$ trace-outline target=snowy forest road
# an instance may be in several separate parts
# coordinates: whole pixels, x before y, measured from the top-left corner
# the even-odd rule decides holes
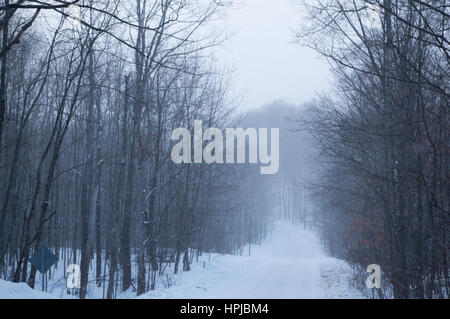
[[[248,264],[243,266],[236,274],[221,286],[211,291],[211,295],[221,298],[239,298],[248,299],[255,298],[262,299],[285,298],[320,298],[325,296],[320,283],[320,271],[319,264],[323,258],[319,244],[313,233],[301,230],[289,224],[281,222],[276,222],[269,243],[260,247],[256,247],[253,251],[254,256],[248,259]]]
[[[176,285],[166,289],[159,289],[145,294],[139,298],[170,298],[241,299],[299,299],[322,298],[360,298],[361,296],[355,289],[350,288],[351,268],[343,261],[325,256],[322,250],[317,236],[312,232],[282,221],[276,221],[268,239],[262,246],[251,246],[251,256],[216,255],[213,257],[203,256],[203,260],[193,264],[191,272],[183,272],[177,280]]]

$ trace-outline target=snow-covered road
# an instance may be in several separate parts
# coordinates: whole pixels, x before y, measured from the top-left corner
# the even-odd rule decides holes
[[[245,260],[240,269],[220,287],[213,287],[210,291],[210,297],[227,298],[319,298],[325,296],[320,284],[320,273],[319,262],[323,257],[316,239],[312,233],[305,231],[301,231],[293,226],[282,222],[276,222],[271,237],[266,245],[253,249],[254,256]]]
[[[350,269],[348,265],[337,259],[326,257],[323,253],[318,240],[314,233],[281,221],[275,223],[270,237],[264,245],[252,247],[251,256],[217,256],[212,260],[193,264],[192,272],[184,272],[177,279],[177,285],[166,289],[161,289],[145,294],[140,298],[242,298],[246,299],[261,298],[269,299],[286,298],[356,298],[361,297],[355,290],[349,287]]]

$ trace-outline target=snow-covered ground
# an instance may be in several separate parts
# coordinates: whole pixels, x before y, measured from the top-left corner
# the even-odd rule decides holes
[[[274,299],[281,298],[362,298],[361,294],[351,286],[352,279],[350,266],[343,261],[325,256],[317,238],[313,232],[292,225],[286,222],[280,221],[274,223],[271,235],[262,246],[251,246],[251,256],[241,256],[210,254],[204,254],[200,257],[198,262],[193,262],[189,272],[180,272],[177,276],[173,275],[173,267],[166,270],[166,274],[157,279],[157,288],[138,297],[141,298],[215,299],[222,298]],[[66,294],[65,283],[62,270],[58,268],[54,271],[53,280],[48,284],[50,294],[31,289],[25,284],[16,284],[0,280],[0,298],[75,298]],[[103,288],[97,288],[93,282],[88,288],[88,298],[102,298]],[[136,298],[136,293],[130,290],[118,296],[118,298]]]
[[[302,229],[285,222],[279,221],[274,224],[271,236],[264,245],[252,247],[250,256],[222,256],[216,255],[212,260],[193,264],[192,271],[182,273],[177,279],[176,285],[166,289],[158,289],[140,296],[139,298],[209,298],[213,299],[224,298],[264,298],[268,299],[287,298],[362,298],[361,294],[350,285],[351,279],[351,270],[348,264],[340,260],[327,257],[323,254],[318,239],[313,232]]]
[[[0,280],[0,299],[52,299],[56,298],[55,296],[47,293],[32,289],[25,283],[13,283],[8,281]]]

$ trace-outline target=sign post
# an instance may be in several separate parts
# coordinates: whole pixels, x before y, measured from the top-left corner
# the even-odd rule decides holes
[[[48,270],[56,263],[57,259],[57,258],[47,247],[43,246],[41,246],[33,255],[29,260],[33,267],[34,266],[42,275],[42,291],[46,290],[45,289],[45,281],[46,277],[45,275]]]

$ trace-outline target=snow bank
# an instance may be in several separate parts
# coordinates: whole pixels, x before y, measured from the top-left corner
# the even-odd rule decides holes
[[[54,296],[47,293],[32,289],[25,283],[14,283],[8,281],[0,280],[0,299],[54,299]]]
[[[320,266],[321,278],[321,285],[325,293],[324,299],[361,299],[365,298],[361,292],[356,289],[356,283],[354,283],[353,272],[349,264],[342,260],[330,257],[323,260]]]

